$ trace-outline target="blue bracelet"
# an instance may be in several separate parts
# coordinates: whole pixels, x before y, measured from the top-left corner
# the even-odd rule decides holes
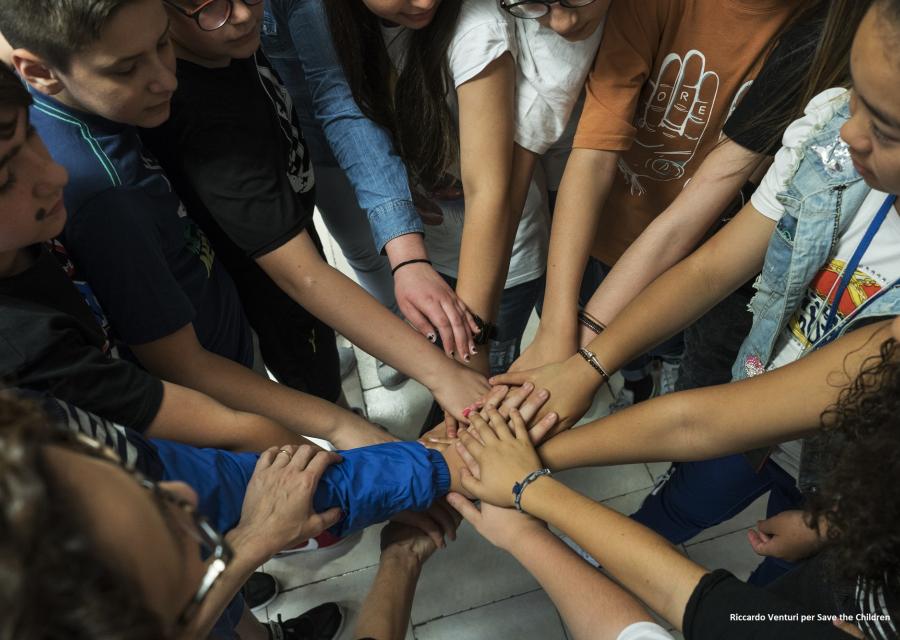
[[[548,468],[537,470],[528,474],[522,482],[515,483],[512,489],[515,507],[520,513],[523,512],[520,503],[522,494],[527,486],[540,477],[553,475]]]

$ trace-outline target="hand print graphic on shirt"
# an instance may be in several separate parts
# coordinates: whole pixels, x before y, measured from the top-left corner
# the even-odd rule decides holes
[[[673,52],[665,57],[655,79],[648,80],[642,96],[635,124],[637,131],[634,141],[638,158],[630,163],[620,158],[618,165],[630,187],[632,195],[643,195],[646,190],[640,180],[669,181],[677,180],[685,176],[685,167],[694,157],[709,123],[720,85],[719,74],[707,68],[705,55],[697,50],[691,50],[683,57]]]

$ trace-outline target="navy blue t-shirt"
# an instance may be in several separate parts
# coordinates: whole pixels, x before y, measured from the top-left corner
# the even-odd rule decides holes
[[[143,344],[165,337],[191,323],[203,348],[248,366],[252,364],[252,338],[233,283],[218,261],[206,237],[187,216],[185,209],[156,160],[142,146],[136,128],[80,112],[42,95],[35,94],[30,118],[54,159],[68,169],[70,180],[63,194],[69,217],[61,239],[78,269],[91,287],[107,315],[116,339],[127,345]]]

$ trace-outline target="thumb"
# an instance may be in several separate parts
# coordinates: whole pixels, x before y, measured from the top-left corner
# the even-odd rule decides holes
[[[473,503],[466,497],[456,492],[450,492],[446,498],[448,503],[461,514],[463,518],[477,528],[480,523],[481,513]]]
[[[550,413],[545,416],[533,427],[528,431],[531,441],[536,445],[543,441],[550,432],[558,423],[558,415],[555,413]]]
[[[460,479],[460,483],[466,495],[475,498],[481,498],[480,494],[483,487],[481,482],[475,479],[471,472],[465,467],[461,469]]]
[[[310,525],[314,529],[314,533],[310,531],[310,537],[317,535],[323,531],[335,525],[342,519],[344,515],[339,507],[334,507],[322,513],[311,515],[308,521]]]
[[[832,621],[835,627],[855,638],[862,639],[864,640],[865,637],[861,630],[850,622],[844,621],[837,618],[833,618]]]
[[[772,539],[770,536],[752,529],[748,531],[748,540],[754,552],[762,556],[770,556],[769,545]]]
[[[527,382],[532,382],[532,376],[530,371],[523,371],[519,372],[508,372],[496,375],[489,379],[489,383],[493,386],[497,385],[520,386]]]

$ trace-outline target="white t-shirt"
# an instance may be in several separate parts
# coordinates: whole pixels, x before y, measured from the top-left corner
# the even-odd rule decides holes
[[[516,100],[517,121],[516,142],[522,147],[540,155],[545,153],[560,139],[570,120],[575,103],[582,91],[587,75],[596,55],[603,33],[603,24],[589,37],[582,41],[570,42],[550,29],[541,25],[537,20],[511,18],[514,24],[518,45],[517,63]]]
[[[462,4],[454,36],[448,50],[448,65],[455,89],[475,77],[507,51],[515,58],[518,51],[514,25],[495,0],[468,0]],[[539,278],[545,270],[549,235],[549,218],[545,194],[532,179],[521,219],[514,242],[505,289]],[[465,210],[464,199],[437,201],[443,211],[443,222],[439,225],[425,225],[425,241],[429,256],[436,270],[451,277],[458,277],[459,258]],[[401,68],[406,32],[404,28],[382,28],[388,50],[395,67]],[[451,110],[458,119],[458,108],[455,91],[447,97]],[[459,179],[459,169],[453,171]]]
[[[617,640],[674,640],[673,636],[658,624],[647,621],[632,624],[623,630],[617,638]]]
[[[836,294],[845,266],[853,255],[876,213],[885,201],[887,193],[871,190],[845,231],[839,236],[834,253],[810,284],[803,301],[777,340],[769,366],[770,370],[793,362],[812,349],[822,335],[831,306],[829,302]],[[845,98],[846,89],[828,89],[814,98],[806,108],[804,117],[791,124],[784,134],[782,148],[776,155],[772,166],[751,199],[753,206],[762,214],[776,221],[784,214],[784,207],[775,197],[784,190],[801,163],[804,142],[830,121]],[[890,212],[862,258],[840,302],[836,321],[840,322],[858,309],[860,305],[900,277],[900,215],[895,208]],[[782,447],[782,453],[772,457],[790,472],[795,472],[800,457],[797,443],[786,443]]]

